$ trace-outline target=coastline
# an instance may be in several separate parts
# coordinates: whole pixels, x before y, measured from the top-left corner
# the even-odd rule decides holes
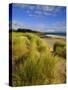
[[[66,39],[66,36],[56,35],[54,35],[50,34],[52,35],[48,34],[45,36],[48,37],[55,38]]]

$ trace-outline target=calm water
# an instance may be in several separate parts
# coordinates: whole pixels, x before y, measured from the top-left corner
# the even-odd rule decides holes
[[[64,33],[60,32],[46,32],[45,35],[57,35],[62,36],[66,36],[66,35],[65,31]]]

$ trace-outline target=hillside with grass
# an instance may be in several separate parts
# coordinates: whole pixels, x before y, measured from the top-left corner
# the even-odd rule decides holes
[[[66,45],[62,43],[60,44],[55,45],[57,44],[55,44],[53,48],[54,51],[52,53],[48,45],[46,38],[42,38],[38,35],[32,32],[31,33],[29,32],[12,32],[12,39],[11,36],[11,31],[10,33],[9,42],[11,42],[13,43],[10,43],[10,47],[11,45],[12,44],[12,85],[15,86],[37,85],[54,84],[58,84],[67,82],[65,80],[66,77],[65,72],[66,72],[65,69],[65,63],[66,55],[65,57],[66,53],[65,54],[66,51]],[[63,48],[60,47],[64,46],[63,47]],[[62,53],[63,51],[64,53]],[[64,58],[63,56],[64,54]]]

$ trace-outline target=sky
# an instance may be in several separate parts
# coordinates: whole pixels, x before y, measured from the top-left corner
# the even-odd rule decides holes
[[[13,4],[12,5],[12,28],[16,29],[21,28],[31,29],[36,31],[47,32],[66,32],[66,7],[62,6],[55,6],[45,5],[31,4],[21,4],[15,3]],[[10,20],[11,22],[11,19]]]

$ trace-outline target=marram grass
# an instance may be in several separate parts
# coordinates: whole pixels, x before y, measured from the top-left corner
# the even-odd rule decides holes
[[[52,55],[45,40],[46,39],[43,39],[36,35],[31,33],[19,33],[13,32],[12,35],[12,60],[13,64],[12,73],[12,85],[15,86],[20,86],[35,85],[40,85],[51,84],[55,84],[64,83],[65,81],[65,61],[64,59],[59,57],[60,56],[56,56]]]

